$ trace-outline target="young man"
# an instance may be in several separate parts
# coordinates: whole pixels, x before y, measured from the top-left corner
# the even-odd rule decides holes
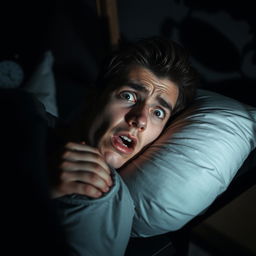
[[[81,126],[80,132],[76,131],[78,143],[72,141],[67,143],[61,160],[59,181],[53,190],[53,194],[71,247],[76,255],[123,255],[129,239],[134,211],[131,197],[125,185],[115,170],[134,158],[147,146],[159,137],[171,116],[178,113],[188,105],[194,97],[197,80],[197,74],[189,63],[188,56],[183,48],[174,42],[159,38],[148,38],[129,45],[113,54],[104,67],[100,75],[99,84],[103,86],[103,93],[97,97],[89,114],[82,116],[83,120],[87,119],[87,124]]]

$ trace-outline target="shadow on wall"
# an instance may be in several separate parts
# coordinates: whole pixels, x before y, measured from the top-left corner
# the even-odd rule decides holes
[[[192,56],[191,60],[193,64],[201,74],[202,80],[202,87],[213,90],[255,105],[255,100],[253,96],[253,92],[256,86],[256,40],[255,21],[252,4],[246,4],[246,1],[229,4],[224,1],[179,1],[173,0],[147,1],[143,0],[144,4],[136,6],[135,0],[128,3],[119,2],[119,13],[121,32],[123,37],[127,40],[134,40],[137,36],[142,37],[156,34],[176,40],[189,49]],[[133,10],[133,15],[126,14]],[[134,20],[129,24],[129,17]],[[121,17],[125,15],[126,21]],[[138,27],[134,22],[139,23]],[[149,11],[146,6],[150,6]],[[150,27],[153,22],[155,24]]]

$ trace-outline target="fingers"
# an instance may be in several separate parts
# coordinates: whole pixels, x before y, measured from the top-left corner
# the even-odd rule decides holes
[[[52,192],[52,197],[55,198],[70,194],[78,194],[87,196],[93,198],[98,198],[102,196],[103,194],[102,192],[93,186],[89,184],[85,184],[76,182],[63,182],[58,188],[53,191]]]
[[[96,175],[103,179],[106,183],[107,185],[111,186],[112,184],[112,180],[109,172],[106,172],[101,166],[96,163],[90,162],[76,162],[64,161],[61,165],[60,167],[62,171],[72,173],[70,174],[71,176],[73,172],[74,174],[75,172],[73,180],[84,182],[87,182],[87,180],[82,180],[78,179],[83,177],[79,176],[79,172],[88,172],[92,174],[90,175]]]
[[[97,149],[84,144],[74,143],[68,143],[65,147],[66,150],[62,156],[63,160],[59,167],[60,171],[59,181],[60,181],[53,194],[53,197],[56,197],[68,194],[80,194],[95,198],[102,196],[104,193],[108,192],[112,184],[111,172],[100,153]]]
[[[86,147],[88,148],[88,151],[74,151],[66,150],[62,156],[64,160],[72,161],[77,162],[81,161],[86,162],[96,163],[96,164],[101,166],[105,172],[106,171],[109,175],[110,173],[110,172],[109,168],[100,154],[97,152],[90,151],[90,148]]]
[[[112,181],[111,176],[107,173],[98,165],[93,163],[87,162],[70,162],[66,161],[61,164],[62,175],[61,173],[61,180],[68,181],[78,181],[84,183],[88,183],[100,188],[103,188],[103,191],[106,192],[104,189],[103,185],[107,186],[112,186]],[[102,185],[101,179],[105,183],[103,184]]]
[[[65,145],[65,149],[66,148],[70,150],[82,151],[86,151],[93,152],[97,154],[100,154],[98,149],[91,147],[85,144],[84,142],[82,143],[69,142]]]
[[[98,175],[103,179],[105,180],[107,184],[111,186],[112,184],[111,178],[110,175],[111,173],[109,168],[105,161],[98,151],[97,149],[91,147],[86,145],[82,145],[75,143],[68,143],[66,146],[67,150],[64,153],[62,157],[64,160],[59,168],[65,171],[81,171],[92,172]],[[82,182],[84,182],[83,179]]]
[[[63,172],[61,176],[63,183],[74,182],[74,181],[80,184],[86,184],[90,185],[99,190],[102,192],[108,192],[109,190],[110,185],[107,184],[104,179],[103,179],[98,175],[94,173],[90,172],[81,171],[71,172],[67,171],[69,172]]]

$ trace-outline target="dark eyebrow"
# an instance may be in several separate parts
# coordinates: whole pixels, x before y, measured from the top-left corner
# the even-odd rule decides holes
[[[132,82],[129,82],[125,83],[125,85],[134,89],[138,91],[147,93],[148,91],[148,89],[142,84]]]
[[[160,96],[158,96],[157,99],[160,105],[165,108],[169,109],[170,113],[172,113],[173,107],[170,105],[172,104],[170,104]]]
[[[139,91],[143,92],[148,93],[148,89],[142,84],[136,83],[130,81],[126,83],[125,84],[125,85],[134,89],[138,91]],[[173,108],[171,104],[170,104],[164,99],[160,96],[158,96],[157,99],[159,103],[162,107],[167,108],[170,112],[170,114],[173,110]]]

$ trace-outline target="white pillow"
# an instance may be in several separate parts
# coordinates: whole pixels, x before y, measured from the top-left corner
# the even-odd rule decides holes
[[[218,195],[225,191],[238,170],[250,152],[256,147],[256,109],[224,96],[209,91],[199,90],[194,104],[169,126],[163,135],[141,155],[131,163],[121,169],[120,173],[129,189],[135,204],[135,215],[132,235],[145,237],[152,236],[176,230],[180,228],[205,209],[215,200]]]

